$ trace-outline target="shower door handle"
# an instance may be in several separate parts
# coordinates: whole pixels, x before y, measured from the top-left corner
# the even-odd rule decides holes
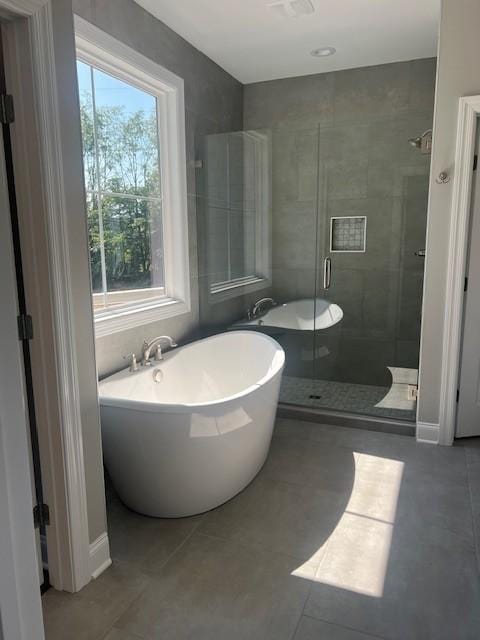
[[[331,284],[331,274],[332,270],[331,263],[331,259],[332,258],[328,257],[324,259],[323,282],[323,288],[325,289],[329,289]]]

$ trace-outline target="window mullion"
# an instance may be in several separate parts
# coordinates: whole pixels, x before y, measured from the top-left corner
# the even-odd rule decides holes
[[[99,150],[97,128],[97,118],[96,103],[94,81],[94,71],[92,66],[90,66],[90,74],[92,98],[93,122],[93,134],[95,150],[96,183],[99,223],[100,253],[101,258],[102,290],[104,303],[104,307],[107,307],[107,279],[106,270],[105,247],[104,238],[103,215],[103,201],[100,177],[100,171]]]
[[[227,133],[227,156],[226,161],[227,175],[227,238],[228,242],[227,247],[227,265],[228,271],[227,270],[228,280],[232,280],[231,252],[231,205],[231,197],[230,174],[230,137]]]

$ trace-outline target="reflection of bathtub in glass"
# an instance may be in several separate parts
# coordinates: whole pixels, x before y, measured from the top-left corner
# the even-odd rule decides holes
[[[273,307],[260,317],[251,320],[247,319],[240,320],[233,325],[232,329],[251,328],[257,328],[261,330],[278,329],[293,331],[315,331],[329,328],[341,321],[343,317],[343,310],[337,305],[321,298],[310,298],[297,300]]]
[[[268,336],[249,331],[239,331],[216,335],[166,353],[163,360],[134,372],[124,370],[102,381],[99,388],[104,453],[106,465],[118,494],[126,505],[138,512],[156,517],[180,517],[207,511],[226,501],[242,490],[258,473],[267,456],[273,429],[285,356],[281,346]]]

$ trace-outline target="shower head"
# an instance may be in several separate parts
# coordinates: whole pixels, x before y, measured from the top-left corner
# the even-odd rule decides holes
[[[431,129],[424,131],[421,136],[414,137],[409,139],[408,141],[411,146],[420,150],[423,154],[427,154],[431,153],[432,143],[432,130]]]
[[[422,139],[421,136],[417,136],[419,137],[411,138],[408,141],[411,146],[415,148],[420,148],[421,146]]]

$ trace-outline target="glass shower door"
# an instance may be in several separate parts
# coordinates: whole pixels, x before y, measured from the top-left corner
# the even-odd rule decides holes
[[[317,305],[328,310],[334,304],[341,310],[341,320],[327,327],[321,313],[316,313],[314,378],[309,395],[309,406],[342,412],[415,421],[424,261],[418,253],[425,248],[429,169],[430,158],[408,145],[408,133],[422,125],[406,116],[401,122],[387,121],[380,126],[343,123],[322,131],[319,176]],[[385,155],[385,140],[390,128],[400,130],[399,140],[404,146]],[[330,263],[331,277],[326,279],[325,263]]]

